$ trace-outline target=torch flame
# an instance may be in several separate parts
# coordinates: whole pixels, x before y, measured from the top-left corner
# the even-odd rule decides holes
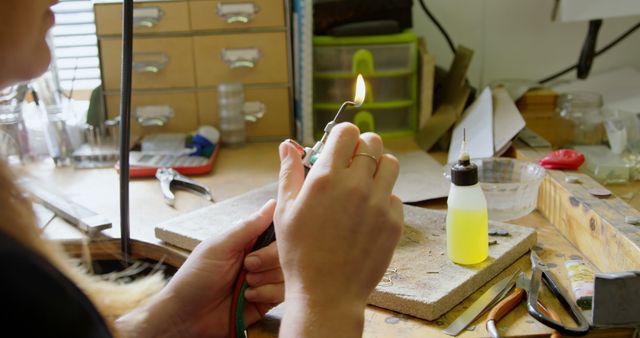
[[[360,73],[357,77],[356,86],[356,88],[354,100],[355,107],[358,107],[362,105],[365,99],[365,94],[366,90],[365,87],[365,83],[362,75]]]

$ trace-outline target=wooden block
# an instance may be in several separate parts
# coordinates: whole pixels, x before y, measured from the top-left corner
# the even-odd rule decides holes
[[[263,187],[224,201],[174,218],[160,224],[155,227],[155,234],[157,238],[172,245],[188,250],[192,250],[203,240],[210,237],[221,235],[236,225],[238,221],[246,218],[261,208],[268,200],[276,197],[277,193],[277,183],[273,183]]]
[[[538,196],[538,210],[573,244],[602,272],[611,272],[631,270],[637,270],[640,265],[640,228],[625,222],[625,217],[629,216],[640,217],[640,212],[622,200],[614,196],[606,198],[599,198],[590,194],[588,190],[604,188],[590,176],[572,171],[548,170]],[[530,148],[518,141],[517,148],[517,158],[536,162],[546,154]],[[578,177],[581,184],[568,183],[565,179],[568,175]]]
[[[549,89],[540,88],[538,89],[532,89],[526,92],[518,101],[518,105],[549,105],[553,107],[555,106],[557,99],[557,93]]]
[[[492,223],[490,227],[507,230],[511,235],[507,237],[499,237],[497,245],[490,246],[488,259],[483,263],[473,266],[462,266],[452,263],[446,255],[445,213],[412,206],[405,206],[405,228],[403,237],[394,255],[387,275],[369,298],[370,304],[429,320],[440,317],[514,262],[531,248],[536,242],[535,229],[504,223]],[[201,241],[212,236],[219,236],[258,209],[269,199],[275,197],[277,188],[276,183],[237,197],[196,211],[165,222],[156,227],[156,237],[172,245],[191,250]]]

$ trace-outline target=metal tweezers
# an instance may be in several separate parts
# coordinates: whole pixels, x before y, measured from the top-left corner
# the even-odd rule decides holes
[[[191,190],[202,195],[206,200],[214,202],[209,188],[196,182],[181,174],[171,168],[159,168],[156,172],[156,177],[160,182],[161,189],[165,201],[168,205],[173,206],[175,201],[175,196],[172,191],[171,188],[175,186],[184,189]]]

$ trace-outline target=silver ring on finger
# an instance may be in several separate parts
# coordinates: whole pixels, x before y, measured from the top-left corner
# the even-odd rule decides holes
[[[378,165],[378,158],[373,155],[367,153],[361,152],[354,155],[354,158],[358,156],[363,156],[369,158],[374,161],[375,164]]]

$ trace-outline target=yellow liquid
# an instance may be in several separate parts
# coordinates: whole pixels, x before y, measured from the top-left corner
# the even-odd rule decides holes
[[[488,215],[486,210],[475,210],[449,209],[447,215],[446,223],[447,243],[447,251],[449,259],[458,264],[470,265],[479,263],[485,260],[488,256]]]

